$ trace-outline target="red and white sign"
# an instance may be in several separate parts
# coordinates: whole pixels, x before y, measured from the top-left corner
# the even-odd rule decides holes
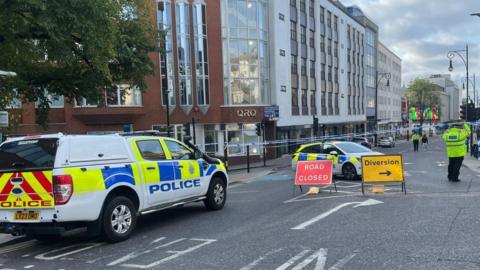
[[[318,160],[316,161],[299,161],[297,164],[296,174],[295,181],[295,185],[328,185],[332,184],[332,164],[333,166],[332,160]]]

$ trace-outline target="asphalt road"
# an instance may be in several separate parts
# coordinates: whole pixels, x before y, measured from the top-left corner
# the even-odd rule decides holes
[[[437,139],[432,139],[429,148],[413,154],[411,144],[402,144],[393,149],[381,149],[386,153],[402,153],[404,158],[408,195],[401,193],[398,186],[387,187],[385,194],[361,194],[360,181],[338,181],[339,193],[325,189],[318,195],[305,196],[297,190],[294,196],[292,182],[293,176],[288,165],[271,174],[261,177],[250,183],[233,185],[229,190],[227,205],[222,211],[207,212],[200,203],[148,215],[140,219],[135,233],[130,240],[115,244],[107,244],[96,239],[88,239],[83,232],[76,232],[55,241],[43,242],[21,238],[0,245],[0,269],[224,269],[250,270],[265,269],[480,269],[480,216],[480,177],[466,168],[462,168],[460,183],[451,183],[446,180],[446,161],[443,144]]]

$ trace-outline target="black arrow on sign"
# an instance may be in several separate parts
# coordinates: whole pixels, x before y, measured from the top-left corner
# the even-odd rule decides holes
[[[390,176],[392,173],[391,172],[387,170],[386,172],[381,172],[378,174],[383,175]]]

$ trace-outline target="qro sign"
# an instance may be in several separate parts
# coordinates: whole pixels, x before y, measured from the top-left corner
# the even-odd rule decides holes
[[[238,109],[237,112],[237,116],[242,117],[255,117],[257,115],[257,111],[254,109]]]

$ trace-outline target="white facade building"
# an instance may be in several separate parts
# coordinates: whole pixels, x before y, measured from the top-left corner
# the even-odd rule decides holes
[[[288,139],[302,137],[309,137],[313,135],[313,123],[314,115],[318,117],[320,126],[317,135],[342,134],[364,131],[366,119],[365,108],[366,103],[364,78],[365,74],[364,67],[365,29],[359,20],[352,16],[348,12],[339,2],[330,0],[284,0],[269,2],[270,16],[269,20],[270,52],[272,103],[280,106],[280,117],[277,123],[277,139]],[[285,31],[290,28],[290,33]]]
[[[394,53],[379,41],[378,46],[378,54],[377,58],[378,62],[378,70],[379,74],[386,73],[390,74],[387,87],[387,80],[378,78],[379,82],[378,87],[378,110],[379,130],[390,130],[398,126],[402,123],[402,105],[401,100],[404,93],[402,89],[402,67],[402,60]]]
[[[450,74],[438,74],[432,75],[427,79],[437,85],[444,91],[441,96],[442,102],[440,117],[441,121],[457,121],[460,117],[460,108],[461,92],[458,86],[452,80]],[[443,104],[447,102],[447,104]]]

